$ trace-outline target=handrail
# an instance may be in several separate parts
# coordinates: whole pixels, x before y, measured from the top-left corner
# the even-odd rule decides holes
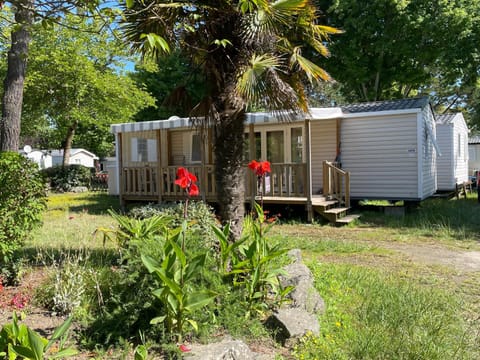
[[[339,168],[336,163],[325,161],[323,163],[323,195],[334,199],[345,205],[346,207],[350,207],[350,173]]]

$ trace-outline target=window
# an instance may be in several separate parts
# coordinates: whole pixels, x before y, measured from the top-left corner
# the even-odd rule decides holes
[[[303,128],[300,127],[296,128],[291,128],[291,162],[294,163],[301,163],[303,158],[303,144],[302,129]]]
[[[257,160],[261,159],[261,133],[259,132],[255,132],[254,135],[255,141],[254,139],[255,145],[255,151],[254,155],[250,155],[250,141],[249,143],[250,134],[245,132],[244,137],[244,161],[248,162],[252,160]]]
[[[157,162],[157,143],[156,139],[136,138],[131,138],[131,162]]]
[[[200,134],[193,134],[191,140],[191,161],[194,162],[201,162],[201,138]]]
[[[275,131],[267,132],[267,160],[273,163],[284,163],[284,140],[283,131]]]
[[[142,162],[143,161],[147,161],[148,157],[148,150],[147,143],[147,139],[139,138],[137,140],[137,151],[138,161]]]

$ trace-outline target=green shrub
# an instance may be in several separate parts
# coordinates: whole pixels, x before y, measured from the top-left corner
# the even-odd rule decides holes
[[[16,153],[10,152],[0,152],[0,263],[0,267],[7,265],[12,261],[14,252],[19,249],[29,232],[41,223],[41,216],[46,207],[45,194],[45,185],[42,178],[39,173],[38,166],[26,158]]]
[[[46,178],[50,185],[50,187],[56,191],[64,192],[65,191],[70,191],[74,187],[81,186],[90,187],[92,172],[91,174],[91,169],[82,165],[71,165],[67,166],[56,166],[42,170],[42,172]]]

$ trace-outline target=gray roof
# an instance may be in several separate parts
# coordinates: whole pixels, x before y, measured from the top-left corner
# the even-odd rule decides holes
[[[435,117],[436,123],[439,124],[445,125],[452,124],[454,119],[457,115],[457,113],[448,113],[444,114],[436,114]]]
[[[417,98],[411,98],[396,100],[392,100],[369,102],[360,103],[343,105],[341,108],[343,113],[354,113],[373,112],[411,109],[422,108],[429,103],[428,97],[419,97]]]
[[[468,143],[471,144],[480,144],[480,135],[475,135],[477,136],[471,136],[469,139]]]

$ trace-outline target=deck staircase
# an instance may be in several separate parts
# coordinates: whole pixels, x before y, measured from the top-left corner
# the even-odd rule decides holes
[[[353,214],[349,214],[350,207],[346,207],[337,200],[329,200],[325,199],[319,199],[313,202],[313,210],[320,215],[330,222],[337,225],[342,225],[347,224],[359,218],[361,215]]]
[[[312,206],[315,211],[330,222],[338,225],[347,224],[359,218],[361,215],[352,214],[348,214],[350,207],[350,174],[340,168],[338,164],[326,161],[323,162],[323,197],[321,198],[312,199]]]

